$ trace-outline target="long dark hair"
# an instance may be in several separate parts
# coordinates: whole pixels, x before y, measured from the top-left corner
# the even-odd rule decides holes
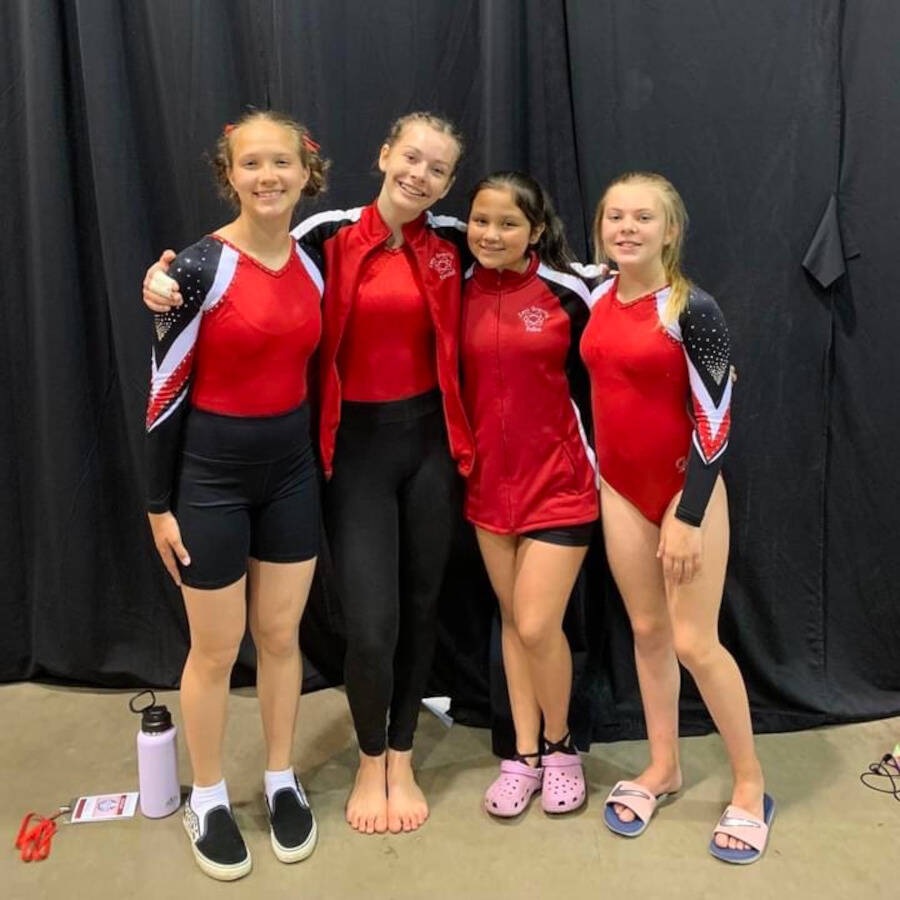
[[[540,261],[550,268],[562,271],[570,271],[574,256],[568,244],[563,223],[557,214],[548,193],[538,181],[526,173],[515,171],[499,171],[491,174],[479,181],[470,194],[470,206],[479,192],[484,189],[508,190],[533,229],[544,225],[544,229],[534,248]]]

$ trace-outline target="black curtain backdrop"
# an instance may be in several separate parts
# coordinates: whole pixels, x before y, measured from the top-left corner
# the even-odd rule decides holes
[[[484,0],[304,0],[6,0],[0,4],[0,134],[4,159],[0,380],[0,558],[5,576],[0,609],[0,680],[47,678],[108,687],[176,684],[188,641],[181,600],[157,561],[143,512],[141,457],[151,321],[138,296],[142,273],[163,247],[182,247],[227,220],[228,210],[215,198],[206,155],[220,132],[247,104],[284,109],[305,121],[335,165],[327,197],[300,212],[368,203],[379,188],[373,162],[391,119],[413,109],[434,109],[459,122],[469,150],[443,211],[465,216],[468,188],[488,170],[523,167],[542,180],[554,195],[576,249],[586,258],[593,209],[605,183],[626,168],[662,170],[679,186],[692,216],[687,269],[720,302],[730,325],[738,370],[733,435],[725,469],[731,506],[732,552],[720,630],[744,669],[757,729],[782,730],[900,713],[899,521],[899,308],[890,265],[900,234],[900,23],[893,0],[759,0],[752,4],[714,0]],[[580,744],[643,734],[628,623],[596,541],[566,618],[577,661],[573,721]],[[508,750],[509,725],[497,645],[494,604],[470,529],[461,521],[442,596],[441,633],[431,688],[451,695],[459,720],[494,724],[495,749]],[[326,547],[303,628],[307,689],[341,681],[341,620]],[[684,679],[683,730],[697,733],[711,726],[689,678]],[[253,653],[247,643],[234,682],[253,683]]]

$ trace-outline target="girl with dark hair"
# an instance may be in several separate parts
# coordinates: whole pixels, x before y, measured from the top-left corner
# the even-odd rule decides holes
[[[319,448],[327,483],[324,500],[325,521],[346,628],[345,684],[359,743],[359,770],[345,810],[349,825],[362,833],[413,831],[425,822],[429,808],[411,769],[413,737],[435,645],[437,602],[456,517],[457,479],[452,459],[465,476],[472,465],[471,435],[460,397],[457,347],[461,296],[460,229],[456,220],[440,220],[426,211],[451,189],[463,141],[451,123],[430,113],[416,111],[395,121],[381,147],[377,163],[384,177],[378,197],[368,207],[320,213],[301,223],[293,232],[324,285],[320,373],[321,401]],[[166,267],[167,253],[145,279],[145,303],[155,310],[179,301],[177,289],[167,298],[148,288],[156,270]]]
[[[501,762],[500,773],[484,795],[484,808],[494,816],[511,817],[522,813],[539,790],[545,813],[562,813],[581,807],[587,793],[580,759],[572,743],[567,721],[572,677],[572,656],[562,628],[563,616],[599,514],[592,449],[589,383],[578,353],[579,340],[590,314],[590,288],[574,271],[561,222],[542,186],[527,174],[501,171],[482,180],[472,192],[467,231],[468,248],[477,261],[465,286],[461,340],[464,403],[473,429],[475,456],[466,487],[465,515],[475,526],[478,543],[500,607],[503,658],[516,737],[516,755]]]
[[[183,813],[197,865],[212,878],[230,881],[249,873],[252,859],[233,817],[221,764],[230,674],[248,621],[257,650],[258,692],[267,750],[264,790],[273,851],[283,863],[306,859],[316,844],[316,824],[290,762],[301,679],[298,626],[307,598],[318,552],[319,507],[317,478],[309,433],[306,368],[321,333],[320,290],[308,260],[287,230],[300,195],[314,196],[323,189],[326,166],[303,126],[276,112],[253,112],[223,129],[214,165],[221,190],[238,210],[238,217],[177,255],[170,266],[183,285],[184,304],[155,316],[151,386],[146,423],[148,510],[155,544],[169,573],[182,590],[190,631],[190,647],[180,684],[181,711],[195,781]]]

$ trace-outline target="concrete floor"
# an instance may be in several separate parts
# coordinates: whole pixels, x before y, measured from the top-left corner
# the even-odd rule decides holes
[[[521,819],[506,824],[492,820],[480,809],[481,795],[497,769],[487,731],[443,724],[423,710],[417,744],[420,779],[433,807],[430,821],[414,835],[359,836],[343,823],[343,807],[354,769],[355,753],[345,696],[337,689],[304,696],[294,759],[319,821],[319,846],[310,860],[288,867],[271,854],[260,786],[263,758],[257,704],[252,691],[237,691],[231,697],[226,774],[237,817],[254,858],[254,869],[247,878],[227,886],[211,881],[195,867],[178,813],[164,820],[144,819],[61,827],[48,861],[24,865],[11,847],[23,813],[32,809],[45,813],[78,794],[136,790],[134,739],[139,720],[127,711],[128,694],[17,684],[0,686],[0,717],[6,734],[0,752],[0,830],[8,847],[0,854],[0,897],[11,900],[73,896],[103,900],[115,898],[179,898],[288,896],[311,900],[359,897],[368,900],[419,898],[600,898],[617,894],[651,898],[768,898],[778,895],[802,898],[900,898],[900,802],[862,787],[857,775],[900,740],[900,719],[758,738],[759,751],[778,810],[769,850],[760,864],[734,868],[715,861],[706,851],[710,832],[728,797],[728,766],[716,735],[683,740],[685,787],[678,801],[662,808],[645,835],[631,842],[611,835],[601,822],[602,800],[615,780],[635,775],[645,755],[643,741],[596,745],[584,761],[592,795],[586,808],[565,818],[548,818],[536,802]],[[176,693],[159,694],[179,719]],[[189,781],[186,752],[181,748],[182,783]]]

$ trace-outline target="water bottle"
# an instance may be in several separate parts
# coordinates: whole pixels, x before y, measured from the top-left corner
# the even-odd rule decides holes
[[[131,699],[129,706],[132,712],[141,715],[141,727],[137,735],[137,756],[141,812],[147,817],[158,818],[166,816],[177,810],[180,805],[180,789],[177,770],[176,728],[173,724],[170,712],[164,705],[157,705],[154,691],[147,690],[141,692]],[[136,708],[136,701],[145,694],[150,694],[150,705]]]

